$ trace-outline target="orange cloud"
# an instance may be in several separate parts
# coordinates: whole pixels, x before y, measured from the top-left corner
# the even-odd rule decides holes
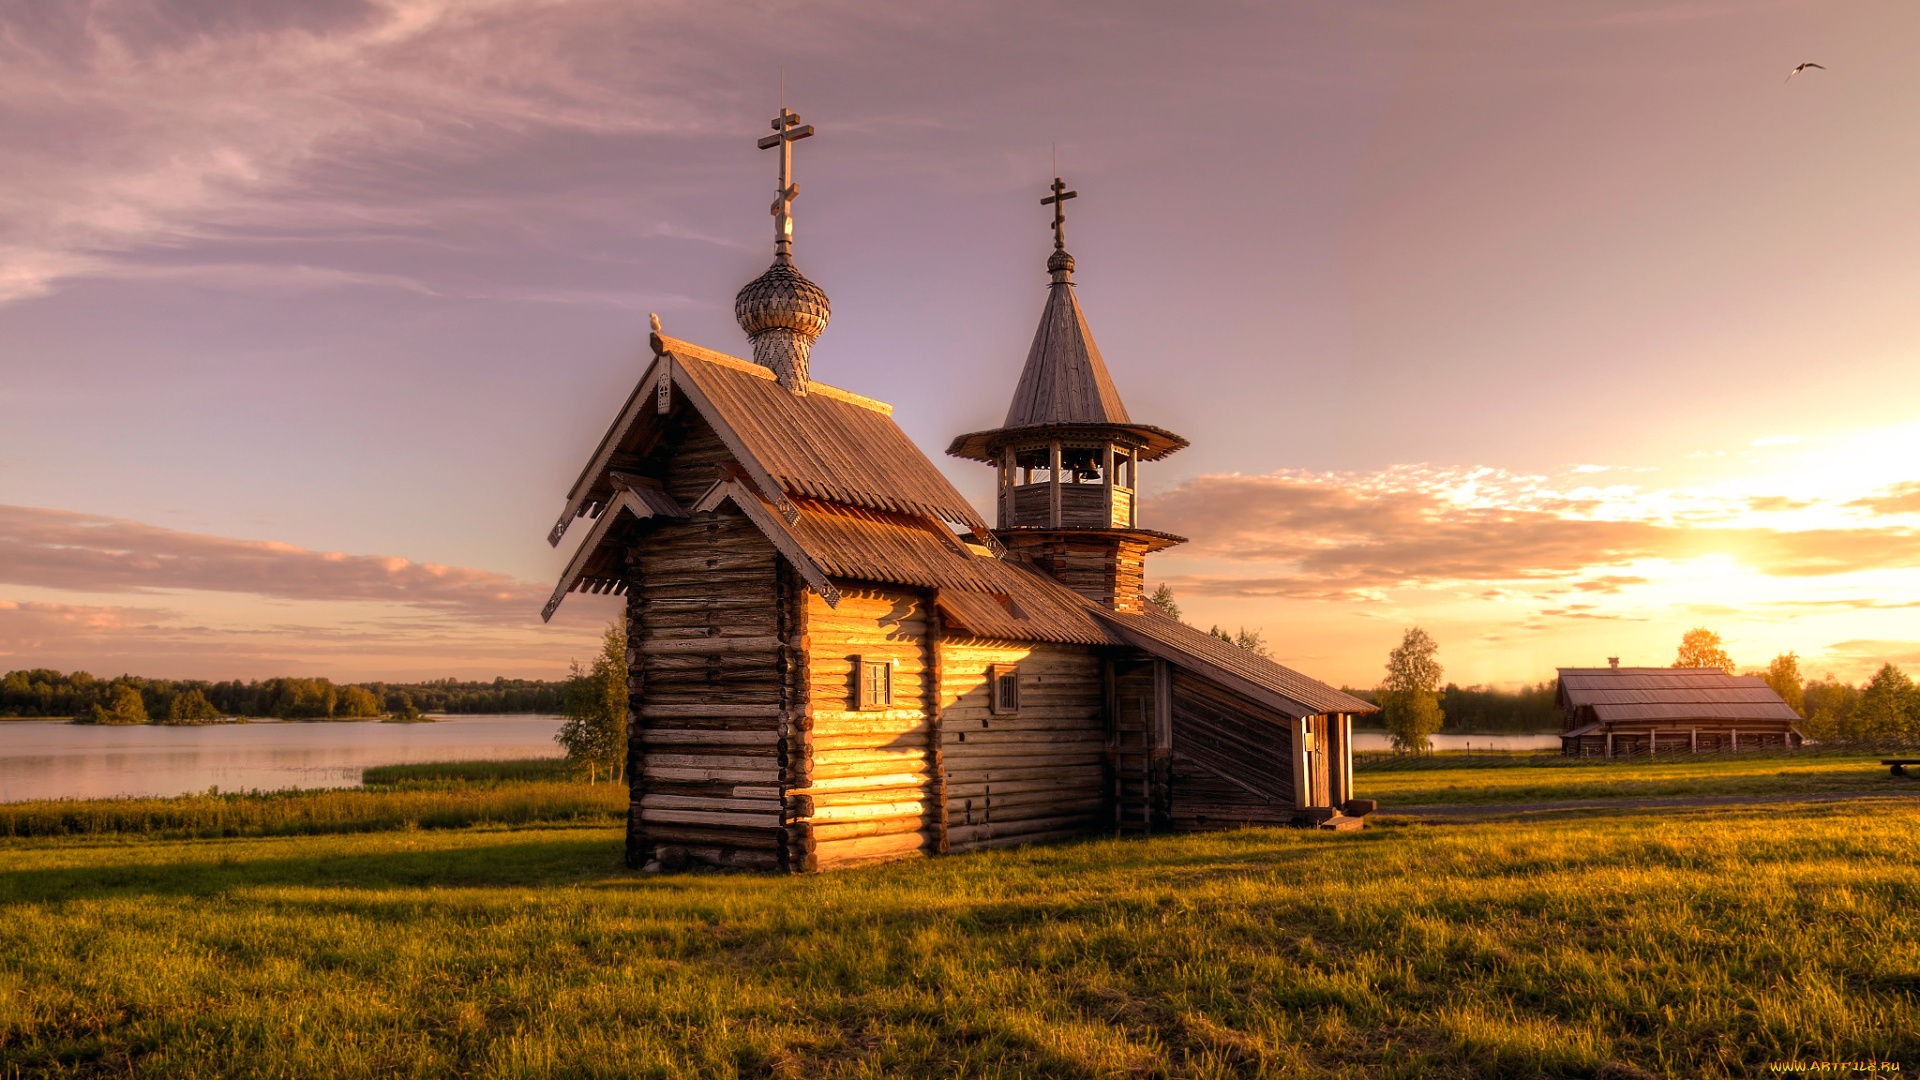
[[[1194,538],[1181,557],[1281,564],[1292,572],[1241,579],[1192,577],[1186,584],[1204,595],[1279,596],[1303,599],[1351,599],[1365,590],[1453,583],[1563,580],[1645,559],[1680,560],[1715,554],[1729,556],[1765,574],[1780,577],[1807,577],[1920,566],[1920,530],[1896,527],[1793,529],[1713,526],[1729,519],[1729,510],[1711,504],[1667,506],[1658,521],[1590,517],[1605,505],[1600,499],[1531,491],[1522,496],[1481,491],[1462,492],[1387,476],[1345,482],[1334,478],[1226,475],[1197,478],[1151,500],[1147,508],[1158,526]],[[1615,590],[1638,579],[1607,574],[1574,586],[1586,590]]]

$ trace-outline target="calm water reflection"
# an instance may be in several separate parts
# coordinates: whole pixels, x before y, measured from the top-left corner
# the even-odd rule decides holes
[[[446,760],[485,760],[561,756],[553,738],[560,718],[547,716],[473,716],[421,724],[264,722],[196,727],[134,726],[88,726],[57,722],[0,722],[0,802],[69,797],[92,798],[139,795],[175,795],[208,789],[235,790],[357,786],[364,767]]]
[[[1558,734],[1546,733],[1521,735],[1470,735],[1436,734],[1430,737],[1435,750],[1559,751],[1561,745]],[[1386,751],[1392,749],[1390,737],[1384,733],[1372,732],[1354,732],[1353,741],[1355,751]]]

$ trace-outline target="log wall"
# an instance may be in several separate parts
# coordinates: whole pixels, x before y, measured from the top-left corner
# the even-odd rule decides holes
[[[960,851],[1057,839],[1087,831],[1110,821],[1104,761],[1107,739],[1102,663],[1091,647],[1040,643],[1013,643],[949,637],[942,641],[939,653],[942,672],[940,744],[945,783],[947,843],[951,851]],[[1014,714],[993,715],[989,707],[987,668],[1000,663],[1018,664],[1021,708]]]
[[[809,813],[800,827],[809,838],[812,857],[805,868],[822,869],[937,852],[941,821],[934,721],[937,715],[930,640],[938,623],[924,593],[838,581],[843,594],[836,608],[809,590],[801,598],[807,671],[805,709],[810,730]],[[893,661],[891,707],[859,709],[855,659]]]
[[[651,527],[628,553],[628,654],[630,685],[629,774],[632,787],[627,860],[637,866],[656,858],[670,867],[688,860],[723,866],[790,869],[794,860],[783,799],[798,734],[793,728],[798,666],[790,652],[793,583],[773,547],[744,516],[732,513],[704,513]]]
[[[1143,609],[1145,543],[1117,534],[1096,532],[1054,532],[1037,530],[1009,529],[995,533],[1010,551],[1030,558],[1034,564],[1071,589],[1110,609],[1137,613]]]

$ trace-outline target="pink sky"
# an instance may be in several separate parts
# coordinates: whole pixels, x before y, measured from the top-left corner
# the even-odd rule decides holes
[[[816,378],[894,402],[898,420],[930,452],[1002,416],[1043,298],[1051,153],[1077,190],[1067,224],[1083,306],[1134,417],[1184,433],[1195,445],[1145,473],[1144,523],[1195,539],[1150,564],[1198,624],[1259,627],[1283,660],[1330,681],[1370,685],[1405,625],[1427,626],[1460,681],[1537,681],[1558,664],[1665,663],[1688,626],[1712,625],[1747,665],[1794,648],[1811,669],[1857,679],[1885,660],[1920,666],[1920,219],[1911,196],[1920,174],[1920,10],[1908,3],[1192,4],[703,5],[551,0],[103,0],[0,12],[0,665],[209,677],[312,673],[344,678],[561,674],[615,609],[605,598],[573,597],[545,628],[537,610],[565,556],[543,542],[566,487],[641,368],[650,310],[677,336],[741,353],[732,294],[767,263],[773,156],[753,149],[780,92],[820,133],[798,147],[797,261],[834,299],[834,320],[813,356]],[[989,471],[940,456],[962,490],[985,501]]]

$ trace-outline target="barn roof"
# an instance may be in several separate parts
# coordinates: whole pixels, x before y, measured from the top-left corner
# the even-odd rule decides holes
[[[1376,706],[1184,623],[1151,610],[1140,614],[1110,611],[1097,609],[1124,641],[1243,693],[1250,687],[1262,692],[1250,694],[1295,717],[1326,713],[1364,714],[1378,711]]]
[[[1559,694],[1564,706],[1591,708],[1600,721],[1718,719],[1797,722],[1801,717],[1758,676],[1735,676],[1714,668],[1559,668]]]
[[[781,497],[801,497],[940,519],[985,535],[987,524],[892,419],[890,405],[814,381],[804,396],[780,387],[772,371],[753,363],[656,334],[651,338],[656,358],[622,408],[568,494],[567,506],[548,538],[556,546],[575,517],[597,515],[618,490],[611,478],[618,457],[644,448],[658,421],[657,401],[662,381],[696,408],[762,488]]]

